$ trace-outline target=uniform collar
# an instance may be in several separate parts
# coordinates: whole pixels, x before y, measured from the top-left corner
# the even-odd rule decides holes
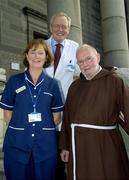
[[[25,76],[25,80],[26,80],[34,86],[38,86],[39,85],[44,81],[45,77],[46,76],[44,72],[42,71],[41,75],[40,75],[36,84],[33,83],[32,78],[29,72],[29,70],[27,70],[24,72]]]

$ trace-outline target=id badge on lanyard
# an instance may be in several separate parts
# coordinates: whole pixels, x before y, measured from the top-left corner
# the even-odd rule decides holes
[[[42,114],[37,112],[33,112],[29,114],[28,115],[28,122],[37,122],[42,121],[41,115]]]
[[[38,98],[34,99],[30,88],[27,80],[26,79],[26,75],[25,73],[25,78],[26,82],[30,95],[32,102],[32,103],[34,110],[33,112],[28,114],[28,122],[30,123],[34,122],[38,122],[42,121],[41,113],[40,113],[36,111],[36,107],[39,96],[41,92],[41,89],[42,85],[40,88],[38,92],[37,97]]]

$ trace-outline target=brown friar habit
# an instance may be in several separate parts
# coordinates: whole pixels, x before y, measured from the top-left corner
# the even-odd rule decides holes
[[[122,180],[129,179],[129,163],[123,140],[118,126],[119,122],[119,114],[121,111],[124,115],[124,125],[126,130],[129,131],[129,88],[125,84],[121,78],[117,76],[115,72],[113,72],[103,69],[91,80],[86,80],[84,76],[81,74],[79,79],[73,82],[69,89],[69,90],[65,106],[62,129],[60,140],[60,148],[67,150],[70,152],[67,175],[67,180],[73,180],[73,161],[71,129],[71,123],[87,124],[101,126],[112,126],[117,125],[117,128],[110,130],[99,129],[79,127],[75,127],[75,132],[74,136],[75,142],[76,169],[76,180]]]

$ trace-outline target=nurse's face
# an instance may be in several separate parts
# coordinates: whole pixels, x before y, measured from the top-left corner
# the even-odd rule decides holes
[[[59,43],[63,41],[69,34],[70,29],[68,21],[66,17],[64,16],[59,16],[55,17],[51,25],[51,28],[50,29],[54,39],[56,41]]]
[[[44,49],[42,45],[39,45],[37,48],[33,47],[28,51],[28,54],[26,54],[29,65],[29,68],[37,68],[35,69],[39,68],[39,69],[43,68],[43,66],[46,60],[46,54]]]

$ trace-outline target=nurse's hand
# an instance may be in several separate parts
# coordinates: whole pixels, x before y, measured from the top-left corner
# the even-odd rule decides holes
[[[8,125],[11,119],[12,115],[12,111],[6,110],[4,110],[4,119],[7,125]]]
[[[59,117],[61,117],[61,113],[59,112],[55,112],[53,113],[54,121],[55,125],[57,126],[59,123],[61,118]]]
[[[69,158],[69,151],[65,150],[62,150],[60,156],[61,156],[61,160],[64,162],[68,162]]]

